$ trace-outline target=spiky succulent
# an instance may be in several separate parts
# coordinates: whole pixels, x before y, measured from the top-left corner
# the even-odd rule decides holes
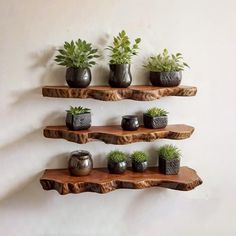
[[[145,114],[146,114],[152,117],[166,116],[168,113],[166,110],[160,108],[154,107],[149,109],[148,109]]]
[[[112,151],[107,155],[108,161],[115,162],[113,163],[118,163],[122,162],[127,161],[127,155],[123,152],[117,150],[113,150],[115,151]]]
[[[138,163],[142,163],[147,161],[148,157],[146,153],[141,151],[136,151],[132,153],[131,158],[132,162]]]
[[[181,152],[176,146],[169,144],[167,144],[163,146],[159,149],[158,153],[159,151],[159,157],[160,157],[167,160],[179,159],[181,156]]]
[[[89,108],[82,107],[82,106],[77,107],[73,107],[71,105],[69,110],[66,110],[66,112],[71,114],[73,115],[77,115],[81,114],[88,113],[91,111]]]

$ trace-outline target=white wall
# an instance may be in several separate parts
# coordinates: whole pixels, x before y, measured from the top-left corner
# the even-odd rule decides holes
[[[1,106],[0,127],[0,236],[62,235],[66,236],[77,235],[81,236],[156,235],[168,236],[172,235],[191,236],[236,235],[235,221],[236,213],[235,197],[236,193],[235,155],[233,151],[235,127],[235,82],[236,20],[235,10],[236,4],[235,0],[200,0],[196,1],[184,0],[72,0],[68,1],[58,0],[43,0],[39,1],[23,0],[0,0],[0,102]],[[187,165],[196,169],[204,181],[203,185],[190,192],[182,192],[158,188],[142,190],[119,190],[103,195],[92,193],[61,196],[55,191],[43,191],[38,181],[45,168],[57,168],[66,166],[67,154],[75,149],[87,149],[93,154],[96,167],[106,165],[105,154],[118,146],[94,142],[82,146],[62,140],[45,139],[41,132],[45,125],[63,124],[65,111],[71,105],[81,105],[93,108],[93,125],[109,124],[119,122],[121,115],[139,112],[156,105],[168,109],[170,113],[170,123],[185,123],[195,126],[196,130],[191,139],[179,141],[162,140],[151,143],[139,143],[117,147],[125,151],[140,149],[149,152],[154,159],[155,149],[164,143],[177,144],[183,151],[182,165]],[[123,101],[115,102],[105,102],[94,100],[86,100],[42,98],[41,87],[45,85],[59,85],[64,83],[64,69],[54,64],[55,48],[62,45],[65,40],[84,38],[103,50],[112,40],[112,36],[124,28],[133,39],[139,35],[142,39],[140,54],[133,61],[132,70],[134,79],[133,84],[147,83],[147,75],[141,66],[145,57],[166,47],[173,52],[182,52],[191,69],[184,72],[183,84],[197,86],[199,90],[197,96],[192,98],[170,97],[150,102]],[[108,72],[107,58],[93,69],[93,84],[100,84],[104,82]]]

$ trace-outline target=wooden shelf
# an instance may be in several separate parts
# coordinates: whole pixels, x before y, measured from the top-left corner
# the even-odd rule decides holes
[[[173,139],[185,139],[190,137],[194,130],[194,128],[190,126],[181,124],[175,125],[169,125],[165,128],[161,129],[149,129],[141,127],[136,131],[123,131],[121,127],[116,125],[114,126],[94,126],[87,130],[77,131],[73,131],[69,130],[66,126],[49,126],[44,129],[44,136],[48,138],[61,139],[65,139],[65,140],[77,143],[84,144],[91,141],[95,140],[99,140],[104,142],[108,144],[116,144],[120,145],[144,141],[149,142],[162,138]]]
[[[103,168],[99,168],[93,169],[90,175],[78,177],[70,175],[67,169],[50,169],[46,170],[40,180],[40,182],[44,190],[57,190],[61,194],[88,192],[107,193],[114,190],[123,188],[130,189],[142,189],[157,186],[177,190],[187,191],[193,189],[203,182],[193,169],[186,167],[181,167],[178,175],[165,175],[160,173],[157,167],[150,167],[146,172],[142,173],[138,173],[128,170],[122,175],[112,174],[108,173],[107,169]]]
[[[108,86],[90,86],[87,88],[70,88],[66,86],[46,86],[42,88],[43,96],[48,97],[72,98],[78,98],[82,99],[91,98],[106,101],[116,101],[124,99],[129,99],[143,101],[150,101],[158,99],[165,96],[194,96],[197,91],[196,87],[187,86],[169,87],[158,87],[142,85],[142,86],[139,85],[135,86],[131,86],[127,88],[112,88]]]

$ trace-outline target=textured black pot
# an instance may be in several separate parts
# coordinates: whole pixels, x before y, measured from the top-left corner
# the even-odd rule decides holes
[[[91,81],[91,72],[89,68],[81,69],[83,68],[77,68],[69,67],[71,68],[67,68],[66,73],[66,79],[68,86],[74,88],[84,88],[88,87]]]
[[[110,69],[109,84],[111,87],[118,88],[126,88],[131,85],[132,80],[132,76],[130,70],[130,64],[110,64]]]
[[[144,113],[143,116],[143,122],[145,127],[148,128],[156,129],[161,128],[165,128],[167,126],[168,122],[168,116],[163,116],[153,117],[149,115]]]
[[[89,174],[92,170],[93,166],[93,162],[91,154],[87,151],[83,150],[78,150],[80,151],[75,151],[71,153],[70,158],[68,164],[68,168],[71,175],[80,176],[82,176],[89,175]]]
[[[182,77],[182,73],[181,71],[173,72],[158,72],[150,71],[150,80],[153,86],[168,87],[172,87],[180,85]]]
[[[132,167],[133,171],[138,172],[143,172],[147,169],[148,163],[147,165],[147,161],[140,163],[133,161],[132,162]]]
[[[126,161],[117,163],[116,162],[108,161],[108,169],[110,173],[115,174],[121,174],[125,172],[127,168],[127,164]]]
[[[139,128],[139,124],[138,117],[133,115],[125,115],[127,116],[122,116],[122,119],[121,126],[123,130],[132,131],[134,131],[138,129]]]
[[[67,113],[66,120],[66,125],[68,129],[73,130],[83,130],[87,129],[91,127],[91,113],[85,113],[77,115],[72,115],[71,113]]]
[[[180,159],[178,158],[170,160],[167,160],[163,158],[160,155],[159,157],[159,169],[161,172],[162,173],[168,175],[174,175],[178,174],[180,166]]]

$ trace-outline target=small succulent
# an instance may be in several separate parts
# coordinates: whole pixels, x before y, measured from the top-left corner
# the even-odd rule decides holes
[[[132,56],[137,55],[137,52],[139,48],[138,45],[141,42],[141,38],[137,38],[136,37],[135,42],[132,46],[129,38],[124,30],[122,30],[118,35],[117,37],[114,37],[113,44],[113,46],[108,46],[108,48],[107,49],[111,51],[110,60],[110,64],[130,64]]]
[[[146,113],[144,113],[152,117],[166,116],[168,113],[166,110],[160,108],[154,107],[149,109],[148,109]]]
[[[178,148],[173,145],[170,145],[169,144],[162,146],[159,150],[159,157],[163,157],[161,158],[168,160],[179,159],[181,156],[181,152]]]
[[[91,67],[97,63],[92,59],[100,57],[97,53],[98,50],[93,48],[92,47],[91,43],[88,43],[84,40],[78,39],[78,40],[74,42],[73,40],[69,43],[70,42],[65,42],[64,44],[64,48],[58,50],[59,54],[59,55],[56,56],[55,61],[60,65],[62,65],[68,67],[81,68],[83,69]]]
[[[132,162],[138,163],[142,163],[147,161],[148,157],[146,153],[141,151],[136,151],[132,153],[131,158]]]
[[[127,161],[127,155],[123,152],[116,150],[112,151],[108,154],[108,156],[107,157],[109,161],[116,163],[118,163],[122,162]]]
[[[72,114],[73,115],[77,115],[81,114],[88,113],[91,111],[89,108],[85,108],[81,106],[77,107],[73,107],[71,105],[69,110],[66,110],[66,112]]]
[[[162,53],[155,56],[151,56],[148,60],[146,64],[144,66],[147,70],[157,72],[166,72],[179,71],[183,71],[185,67],[189,67],[187,63],[183,62],[183,58],[181,53],[173,54],[169,54],[167,49],[164,49]]]

